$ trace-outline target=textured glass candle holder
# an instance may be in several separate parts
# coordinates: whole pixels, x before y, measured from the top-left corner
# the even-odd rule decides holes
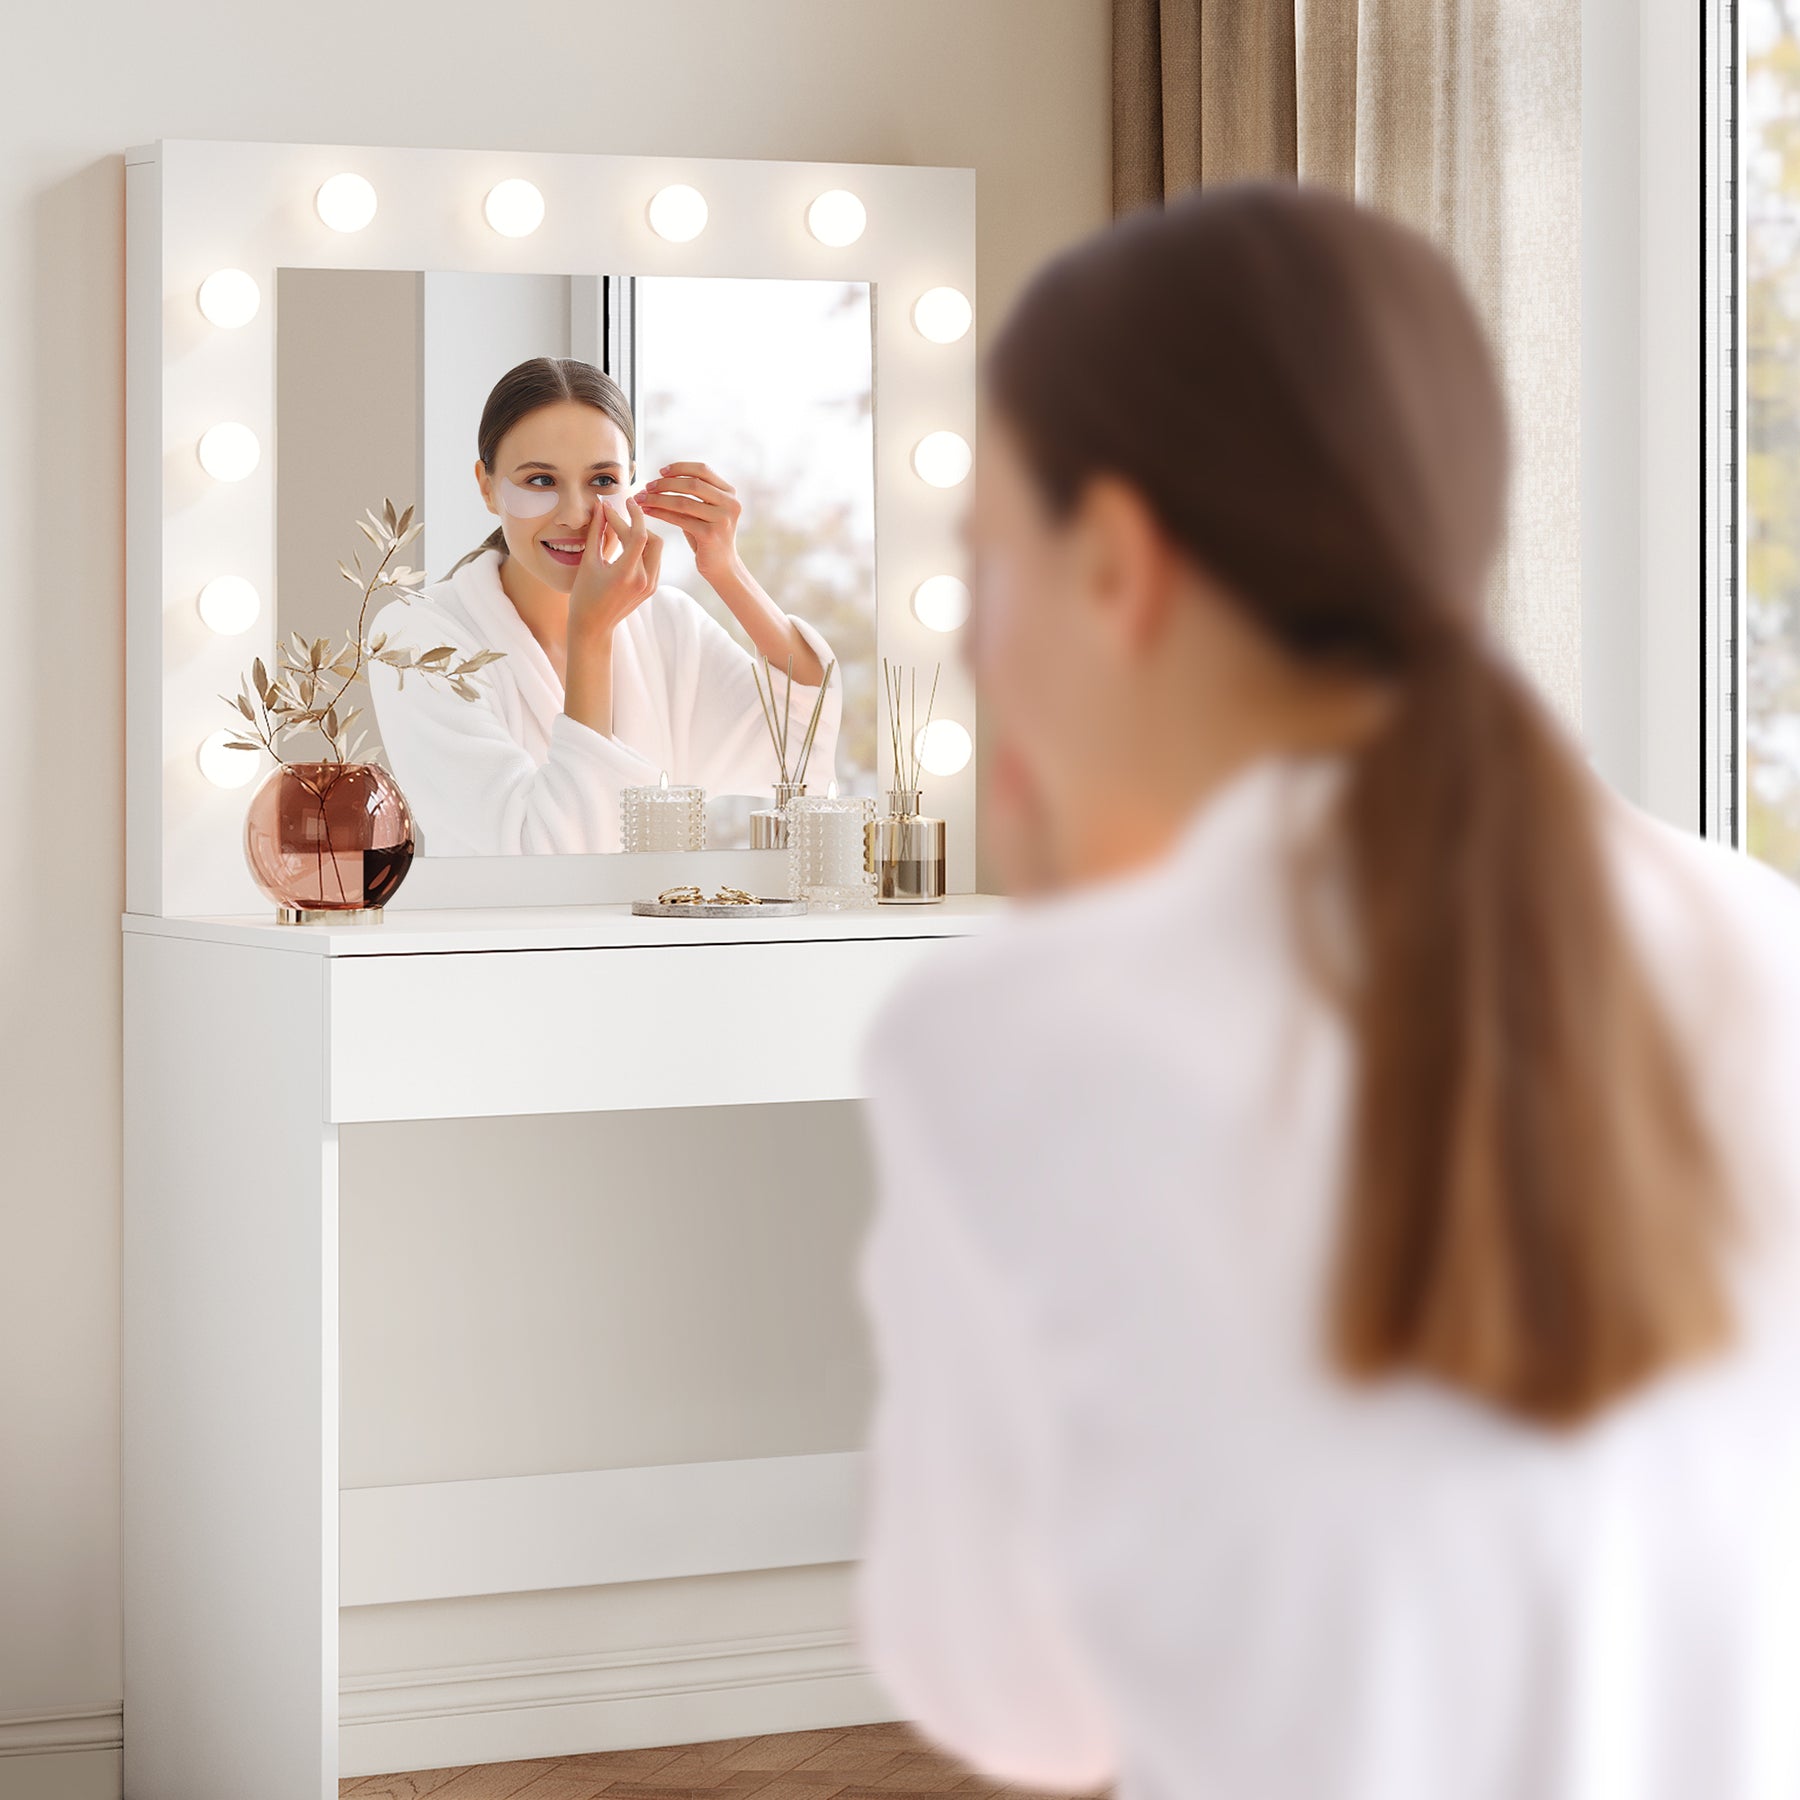
[[[750,816],[750,848],[755,849],[784,849],[789,847],[789,810],[795,800],[805,796],[805,784],[778,783],[775,787],[775,802],[772,808],[753,811]]]
[[[389,774],[376,764],[327,761],[278,765],[253,794],[245,818],[244,847],[249,868],[260,889],[276,904],[278,920],[288,924],[376,917],[405,878],[415,853],[413,819],[400,789]]]
[[[625,852],[659,852],[701,850],[704,846],[704,789],[694,786],[628,787],[621,792],[621,844]]]
[[[817,910],[845,910],[872,907],[876,902],[875,880],[866,863],[866,833],[874,818],[874,801],[868,797],[833,797],[814,798],[796,797],[788,808],[790,862],[789,894]]]
[[[887,905],[932,904],[944,899],[946,891],[946,826],[943,820],[920,815],[921,793],[917,790],[888,792],[886,813],[868,824],[866,834],[866,860],[876,888],[877,903]]]

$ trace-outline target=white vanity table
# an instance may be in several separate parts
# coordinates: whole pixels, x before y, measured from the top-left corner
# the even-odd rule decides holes
[[[709,852],[698,858],[562,856],[422,860],[380,923],[283,927],[250,882],[241,850],[246,790],[209,783],[195,753],[226,721],[220,698],[277,641],[274,455],[241,480],[211,480],[195,460],[198,439],[223,419],[275,444],[275,296],[283,269],[714,276],[868,283],[874,366],[875,648],[898,664],[945,665],[939,709],[974,735],[974,695],[954,645],[916,606],[920,585],[957,567],[960,502],[922,474],[920,441],[974,435],[973,333],[932,336],[915,308],[925,293],[974,298],[974,186],[971,171],[188,141],[128,153],[127,911],[125,915],[124,1472],[125,1791],[130,1800],[332,1800],[339,1772],[338,1608],[842,1562],[855,1554],[854,1451],[339,1490],[339,1132],[344,1125],[854,1100],[861,1036],[894,986],[994,920],[1000,904],[974,895],[973,765],[930,783],[931,808],[948,823],[951,898],[941,905],[719,923],[634,919],[625,903],[685,879],[782,892],[780,854]],[[646,227],[646,199],[680,182],[703,190],[711,213],[698,239],[671,242]],[[244,271],[262,294],[262,313],[231,329],[199,314],[195,293],[219,269]],[[321,183],[350,171],[372,183],[380,208],[355,230],[332,230],[312,203]],[[248,581],[262,612],[235,635],[201,622],[195,595],[221,574]],[[483,224],[483,195],[524,178],[540,191],[542,228],[520,239]],[[808,204],[826,190],[851,190],[867,208],[867,231],[847,244],[808,231]]]
[[[399,913],[380,925],[301,930],[250,918],[125,918],[127,1243],[125,1390],[128,1794],[315,1799],[337,1792],[338,1607],[849,1560],[856,1544],[855,1455],[824,1455],[338,1491],[337,1128],[347,1122],[792,1102],[856,1097],[856,1045],[893,984],[996,916],[998,902],[964,897],[940,905],[719,926],[632,918],[625,906]],[[796,990],[833,995],[829,1009],[795,1004]]]

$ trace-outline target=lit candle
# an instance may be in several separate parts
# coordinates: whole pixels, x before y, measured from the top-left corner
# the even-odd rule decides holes
[[[698,850],[704,847],[704,789],[697,786],[671,785],[665,769],[657,786],[627,787],[621,793],[621,843],[626,852],[656,852]]]

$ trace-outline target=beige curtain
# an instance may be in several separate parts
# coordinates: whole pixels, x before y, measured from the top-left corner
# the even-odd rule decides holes
[[[1254,176],[1290,176],[1335,187],[1427,231],[1455,257],[1479,303],[1501,356],[1512,413],[1514,461],[1510,539],[1490,602],[1496,631],[1571,725],[1580,726],[1579,451],[1580,0],[1114,0],[1114,207],[1119,212],[1201,184]]]

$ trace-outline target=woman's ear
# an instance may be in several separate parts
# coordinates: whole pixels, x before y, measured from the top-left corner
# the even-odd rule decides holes
[[[484,462],[478,458],[473,466],[475,476],[485,504],[490,513],[498,515],[499,510],[493,498],[490,478]]]
[[[1160,638],[1179,584],[1180,567],[1175,548],[1140,490],[1115,476],[1097,476],[1086,485],[1073,522],[1081,588],[1103,633],[1128,655],[1140,653]]]

